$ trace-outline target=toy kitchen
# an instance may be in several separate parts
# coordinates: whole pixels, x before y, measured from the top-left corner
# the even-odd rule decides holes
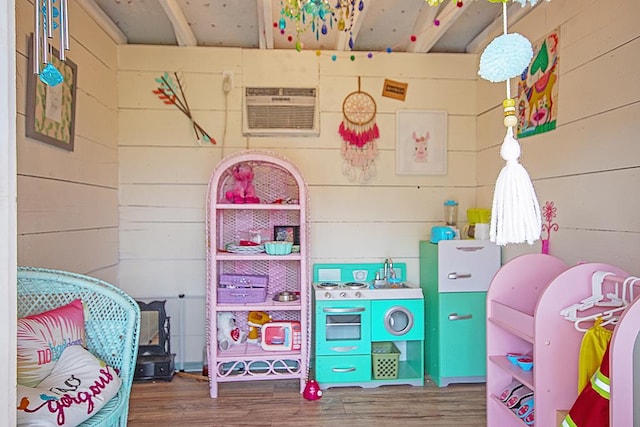
[[[355,386],[370,388],[393,384],[424,385],[424,301],[422,289],[417,285],[406,283],[406,264],[393,262],[389,258],[383,263],[339,264],[313,264],[313,276],[315,377],[321,388]]]

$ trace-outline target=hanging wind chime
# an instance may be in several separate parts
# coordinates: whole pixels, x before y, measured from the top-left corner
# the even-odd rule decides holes
[[[372,96],[360,89],[360,77],[358,77],[358,90],[349,94],[344,100],[342,106],[343,118],[338,131],[343,140],[341,151],[344,160],[343,167],[343,174],[347,175],[352,182],[359,175],[359,179],[362,183],[376,174],[374,161],[377,156],[376,141],[379,137],[379,131],[376,122],[376,104]]]
[[[517,124],[515,113],[515,100],[511,98],[510,85],[510,78],[520,75],[530,62],[533,55],[531,44],[525,37],[517,33],[507,34],[507,3],[503,1],[503,34],[492,41],[481,55],[479,75],[483,78],[492,82],[506,81],[506,98],[503,103],[504,113],[504,125],[508,129],[499,153],[506,162],[497,179],[493,198],[490,228],[490,240],[499,245],[527,242],[531,244],[540,238],[542,221],[539,204],[528,173],[518,161],[521,153],[520,145],[514,136],[514,128]]]
[[[36,0],[34,7],[34,18],[33,57],[34,74],[39,75],[40,80],[45,84],[51,86],[55,86],[63,82],[64,77],[52,62],[53,54],[53,48],[51,41],[57,31],[59,39],[59,57],[60,61],[65,61],[65,51],[69,50],[68,18],[67,7],[67,0]],[[45,68],[41,68],[43,64]]]

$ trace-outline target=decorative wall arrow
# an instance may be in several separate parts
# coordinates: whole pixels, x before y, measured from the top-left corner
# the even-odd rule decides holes
[[[202,140],[216,145],[216,142],[193,118],[185,95],[180,77],[177,73],[173,73],[175,80],[170,76],[167,72],[154,80],[159,84],[158,88],[152,91],[164,104],[173,105],[190,119],[196,136],[199,142]]]

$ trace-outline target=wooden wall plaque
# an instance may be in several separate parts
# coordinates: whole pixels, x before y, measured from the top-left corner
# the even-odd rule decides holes
[[[408,85],[407,83],[399,82],[387,79],[385,79],[382,94],[382,96],[388,97],[404,101],[406,96]]]

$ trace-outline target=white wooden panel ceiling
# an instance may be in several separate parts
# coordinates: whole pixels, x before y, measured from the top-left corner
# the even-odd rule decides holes
[[[283,36],[275,24],[280,18],[281,0],[78,0],[112,35],[119,43],[161,45],[236,47],[255,49],[295,49],[294,25],[288,21],[287,31]],[[363,0],[364,11],[355,14],[350,33],[338,31],[336,24],[317,39],[311,31],[304,32],[300,38],[304,49],[319,50],[385,51],[389,48],[397,52],[422,52],[477,53],[502,30],[501,5],[484,0],[445,1],[439,6],[430,6],[423,0]],[[509,23],[513,23],[532,10],[531,6],[522,7],[517,3],[509,3]],[[349,38],[353,38],[353,50],[349,46]],[[546,2],[540,1],[535,7]],[[293,36],[292,42],[287,38]],[[328,0],[333,4],[336,0]]]

